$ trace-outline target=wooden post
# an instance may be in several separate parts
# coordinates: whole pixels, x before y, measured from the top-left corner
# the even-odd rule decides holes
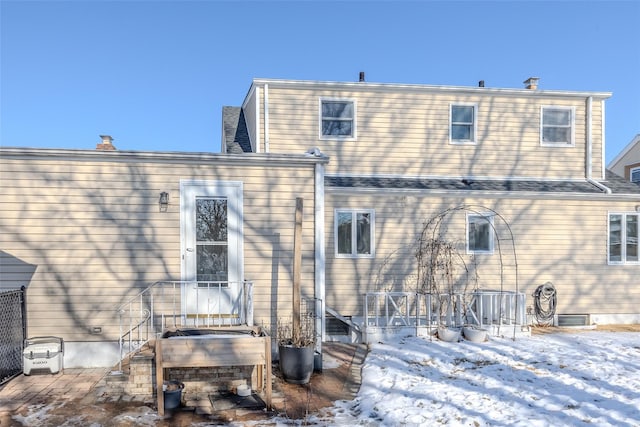
[[[293,345],[297,345],[300,343],[301,329],[301,319],[300,315],[301,305],[300,287],[302,252],[301,248],[302,238],[303,199],[298,197],[296,201],[295,222],[294,241],[293,283],[293,307],[292,330]]]

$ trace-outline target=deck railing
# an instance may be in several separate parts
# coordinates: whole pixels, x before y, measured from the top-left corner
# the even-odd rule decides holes
[[[117,307],[120,330],[119,347],[120,355],[119,370],[122,371],[122,361],[126,356],[162,333],[165,329],[175,327],[203,327],[244,325],[253,326],[253,283],[249,281],[236,282],[157,281],[126,302]],[[234,300],[225,299],[223,291],[235,285],[238,293],[234,293]],[[217,291],[213,298],[211,291]],[[226,310],[220,310],[224,305]]]
[[[505,291],[479,290],[470,293],[438,294],[407,292],[373,292],[365,294],[364,328],[373,329],[422,328],[432,329],[442,325],[456,327],[470,324],[490,329],[499,334],[502,326],[512,326],[519,327],[526,326],[525,294],[520,292]]]

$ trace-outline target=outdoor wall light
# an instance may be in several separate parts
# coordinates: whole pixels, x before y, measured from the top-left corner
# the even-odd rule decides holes
[[[159,208],[161,212],[166,212],[168,207],[169,201],[169,194],[166,192],[162,192],[160,193],[159,204]]]

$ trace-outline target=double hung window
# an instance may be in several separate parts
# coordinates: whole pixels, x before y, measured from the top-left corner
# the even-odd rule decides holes
[[[541,114],[541,143],[544,145],[559,146],[574,145],[574,109],[570,107],[542,107]]]
[[[640,261],[639,254],[639,230],[640,214],[636,213],[611,213],[609,216],[609,233],[608,256],[610,264],[616,264],[637,263]]]
[[[467,214],[467,253],[493,253],[494,249],[494,237],[493,216],[488,214],[487,215],[479,214]]]
[[[335,248],[337,257],[351,258],[360,257],[373,257],[374,251],[374,229],[375,219],[373,210],[336,210],[334,215],[335,223]]]
[[[453,105],[450,106],[450,143],[476,143],[476,105],[472,104],[461,104]]]
[[[320,98],[320,139],[356,139],[356,124],[355,120],[356,114],[356,106],[353,100],[342,99]]]
[[[636,167],[638,168],[634,168],[630,169],[630,181],[636,183],[640,184],[640,167]]]

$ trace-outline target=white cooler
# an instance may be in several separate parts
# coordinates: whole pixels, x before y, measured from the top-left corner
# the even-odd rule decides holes
[[[23,354],[24,367],[23,371],[25,375],[30,375],[32,370],[41,370],[46,369],[53,374],[57,373],[63,369],[63,360],[64,346],[63,339],[58,337],[49,336],[45,337],[35,337],[26,339]]]

